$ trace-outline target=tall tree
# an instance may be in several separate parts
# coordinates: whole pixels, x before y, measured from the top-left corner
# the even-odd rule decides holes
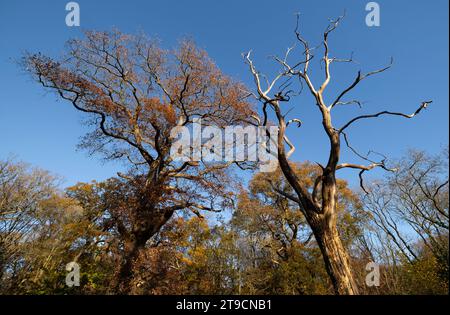
[[[30,54],[24,57],[23,65],[42,86],[54,92],[61,98],[72,104],[74,108],[86,114],[88,124],[95,128],[83,138],[81,146],[93,152],[100,153],[108,160],[122,159],[130,166],[127,174],[117,174],[122,178],[116,182],[115,213],[121,213],[125,220],[118,221],[124,241],[123,261],[119,264],[117,290],[128,292],[133,262],[147,242],[172,216],[175,210],[190,209],[196,213],[200,210],[214,211],[221,208],[229,193],[226,177],[226,168],[232,163],[211,163],[204,160],[182,162],[174,160],[170,153],[174,139],[171,130],[176,127],[192,127],[196,118],[202,119],[202,124],[222,127],[232,124],[243,124],[253,113],[246,100],[246,92],[242,85],[226,76],[217,68],[204,51],[199,49],[190,41],[182,41],[177,50],[163,50],[157,43],[142,36],[133,36],[115,32],[85,32],[86,39],[69,41],[67,55],[58,61],[40,54]]]
[[[274,57],[275,61],[280,65],[281,71],[273,80],[267,82],[267,87],[263,87],[262,76],[255,66],[248,52],[244,57],[254,79],[256,87],[255,97],[263,104],[264,117],[260,124],[269,125],[268,114],[269,108],[274,111],[279,130],[277,147],[278,159],[282,172],[296,193],[288,197],[299,204],[312,230],[321,250],[328,273],[337,294],[358,294],[358,289],[351,268],[346,248],[342,244],[337,228],[336,196],[337,192],[336,171],[344,169],[358,169],[362,184],[362,174],[376,167],[391,170],[386,166],[384,157],[381,161],[376,161],[359,153],[350,145],[346,132],[353,124],[368,119],[386,115],[390,115],[408,118],[413,118],[429,105],[430,101],[422,102],[418,109],[410,115],[402,113],[389,111],[383,111],[373,114],[357,116],[337,128],[333,123],[332,116],[333,110],[341,106],[353,104],[362,105],[360,100],[346,100],[347,95],[365,79],[389,69],[392,63],[384,68],[363,74],[360,70],[352,83],[336,96],[331,103],[325,102],[325,91],[331,80],[331,65],[340,62],[353,62],[352,58],[342,59],[330,56],[330,52],[328,38],[342,20],[343,16],[331,21],[323,34],[323,54],[321,59],[325,78],[319,86],[314,83],[310,75],[310,64],[318,49],[310,46],[300,33],[297,15],[297,25],[295,29],[295,35],[298,42],[303,49],[304,58],[291,64],[288,59],[293,47],[288,49],[284,58]],[[328,162],[324,165],[320,165],[321,170],[314,182],[312,191],[307,189],[301,179],[296,174],[288,158],[296,148],[286,135],[287,126],[301,125],[301,120],[297,118],[287,120],[282,108],[282,103],[289,102],[295,94],[292,85],[294,78],[299,80],[301,84],[305,84],[314,101],[321,116],[321,122],[329,143]],[[369,164],[340,163],[342,137],[349,149]],[[285,146],[289,147],[288,153]]]

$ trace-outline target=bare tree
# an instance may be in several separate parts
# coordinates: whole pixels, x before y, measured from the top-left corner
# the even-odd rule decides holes
[[[410,114],[388,111],[382,111],[374,114],[357,116],[340,127],[334,127],[332,119],[332,112],[336,107],[353,104],[362,105],[360,100],[346,100],[347,95],[364,80],[369,77],[383,72],[391,67],[392,63],[383,68],[366,73],[358,72],[353,82],[335,97],[330,104],[325,103],[324,93],[331,80],[331,65],[340,62],[352,62],[354,58],[342,59],[330,56],[328,40],[329,36],[338,26],[344,15],[335,20],[331,20],[323,35],[322,45],[323,51],[322,59],[325,79],[318,87],[312,81],[310,75],[310,63],[313,58],[318,47],[310,47],[309,43],[303,38],[299,30],[299,18],[297,14],[297,25],[295,29],[295,35],[298,42],[303,49],[303,58],[295,63],[289,63],[288,58],[293,49],[289,48],[283,58],[275,56],[273,60],[281,66],[281,70],[272,81],[267,80],[267,86],[263,87],[262,79],[266,78],[256,69],[249,51],[244,57],[254,79],[257,93],[253,95],[261,102],[264,116],[260,124],[265,125],[269,124],[268,115],[268,109],[272,109],[275,114],[279,130],[278,137],[278,160],[283,173],[289,183],[295,191],[295,195],[290,195],[290,199],[298,203],[305,215],[307,221],[313,232],[322,252],[326,267],[337,294],[357,294],[358,290],[350,266],[348,254],[342,243],[337,230],[336,199],[337,190],[336,181],[336,172],[342,169],[349,168],[358,170],[362,188],[364,189],[362,177],[365,172],[378,167],[390,171],[394,171],[386,166],[384,157],[381,161],[375,161],[357,152],[350,144],[346,133],[347,129],[357,122],[367,119],[388,115],[412,118],[421,112],[431,101],[422,102],[418,109],[414,113]],[[294,78],[298,79],[303,87],[305,83],[308,90],[312,96],[321,115],[323,128],[329,140],[329,148],[328,161],[326,165],[321,165],[321,174],[316,178],[313,190],[308,190],[302,182],[296,175],[289,160],[290,156],[296,148],[286,135],[286,128],[296,123],[299,127],[302,121],[297,118],[286,120],[287,113],[282,112],[281,103],[290,101],[296,92],[290,87]],[[368,164],[340,163],[341,143],[342,137],[349,149],[359,157],[365,160]],[[285,152],[288,145],[289,151]]]
[[[430,156],[420,151],[410,151],[407,157],[396,163],[397,172],[381,181],[373,183],[370,187],[369,192],[363,199],[365,207],[373,216],[372,222],[388,238],[407,261],[413,263],[419,258],[420,250],[416,245],[419,239],[423,246],[427,247],[437,260],[448,268],[448,231],[449,227],[448,174],[448,150],[436,157]]]

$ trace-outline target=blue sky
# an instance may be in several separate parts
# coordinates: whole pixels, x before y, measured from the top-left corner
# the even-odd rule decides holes
[[[304,35],[313,45],[319,43],[328,18],[337,17],[346,9],[347,17],[330,39],[332,56],[345,58],[353,51],[358,64],[337,64],[327,95],[330,99],[353,80],[357,70],[371,71],[388,63],[391,56],[395,59],[393,68],[379,76],[368,79],[350,96],[366,102],[362,110],[355,107],[337,109],[333,117],[338,126],[353,116],[388,109],[394,111],[413,112],[422,101],[430,99],[434,101],[430,108],[413,120],[391,117],[367,121],[353,126],[348,132],[353,144],[364,152],[372,149],[397,158],[409,148],[419,148],[435,154],[448,144],[449,115],[448,68],[448,0],[420,1],[378,1],[381,11],[381,27],[370,28],[365,25],[365,6],[368,1],[357,0],[335,1],[286,0],[282,1],[211,1],[203,0],[181,1],[77,1],[81,9],[81,28],[65,26],[65,6],[68,1],[47,0],[43,1],[1,0],[0,8],[0,160],[12,154],[22,160],[66,177],[66,186],[80,181],[101,180],[114,175],[120,166],[112,164],[102,164],[99,158],[87,156],[86,152],[76,150],[76,144],[86,130],[80,123],[82,117],[70,105],[58,100],[53,94],[47,94],[35,83],[22,73],[14,62],[26,50],[56,56],[62,53],[65,41],[74,37],[80,37],[82,29],[108,30],[115,27],[126,33],[144,32],[149,35],[158,37],[166,47],[173,47],[182,36],[190,36],[209,53],[223,71],[252,87],[251,77],[241,58],[241,53],[253,49],[255,65],[270,76],[277,72],[267,55],[283,54],[286,48],[294,43],[293,30],[295,23],[294,12],[301,12],[301,28]],[[304,126],[289,134],[297,146],[294,160],[325,161],[327,148],[316,107],[310,96],[306,93],[285,108],[295,107],[291,113],[304,121]],[[318,86],[323,75],[319,64],[316,60],[312,66],[313,78]],[[357,173],[345,172],[341,176],[356,184]],[[357,161],[349,154],[343,153],[343,161]]]

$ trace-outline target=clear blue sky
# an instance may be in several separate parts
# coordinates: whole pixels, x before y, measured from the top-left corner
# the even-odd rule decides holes
[[[363,111],[353,107],[337,110],[334,116],[337,123],[343,122],[353,115],[376,112],[384,109],[413,112],[422,100],[434,99],[433,105],[414,120],[389,117],[355,125],[349,132],[352,142],[364,152],[373,149],[397,158],[408,148],[424,149],[434,154],[448,144],[449,115],[448,68],[448,0],[418,1],[378,1],[381,9],[381,27],[371,29],[365,25],[365,6],[368,1],[356,0],[338,1],[334,0],[324,1],[297,0],[293,1],[209,1],[205,0],[177,1],[99,1],[78,0],[81,10],[81,28],[70,28],[65,25],[65,6],[68,1],[44,1],[0,0],[0,159],[12,154],[25,161],[64,176],[68,185],[80,181],[101,180],[114,175],[120,166],[100,163],[99,158],[87,156],[86,152],[76,150],[76,144],[85,131],[80,122],[81,116],[68,104],[57,100],[53,94],[45,94],[41,87],[19,71],[14,61],[26,50],[33,52],[39,51],[54,56],[60,54],[67,39],[81,36],[81,29],[110,30],[113,26],[128,34],[141,31],[161,39],[164,46],[171,47],[183,36],[190,36],[209,53],[223,71],[252,86],[251,78],[241,58],[241,52],[253,49],[255,63],[269,74],[275,74],[267,55],[282,54],[293,42],[294,12],[302,12],[301,25],[304,35],[313,44],[318,44],[329,17],[337,17],[346,9],[347,17],[330,39],[332,55],[345,58],[354,50],[357,65],[338,65],[328,94],[330,98],[353,79],[357,70],[370,71],[386,64],[392,55],[395,59],[394,67],[380,76],[370,78],[351,96],[366,101]],[[324,161],[326,146],[315,106],[311,98],[305,94],[296,103],[292,112],[304,121],[304,126],[290,135],[298,146],[294,158],[300,160]],[[356,174],[342,173],[355,184]],[[312,68],[320,71],[319,64],[315,61]],[[348,154],[343,154],[343,160],[351,161]],[[316,84],[321,77],[315,76]]]

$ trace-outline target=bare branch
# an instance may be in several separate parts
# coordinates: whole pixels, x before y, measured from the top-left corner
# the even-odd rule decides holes
[[[332,107],[340,105],[347,105],[354,104],[358,105],[359,108],[362,108],[362,102],[358,100],[351,100],[349,101],[340,101],[335,104],[332,104]]]
[[[301,127],[302,125],[302,121],[300,119],[294,118],[295,119],[290,119],[286,124],[286,126],[288,126],[292,123],[297,123],[297,128]]]
[[[324,57],[323,59],[325,63],[325,81],[324,81],[319,89],[319,93],[321,94],[329,83],[331,78],[330,69],[330,65],[333,60],[332,58],[329,58],[329,54],[328,37],[331,32],[335,30],[340,22],[344,17],[345,15],[345,11],[344,14],[336,19],[337,20],[330,20],[330,25],[329,25],[324,33],[323,37],[324,53]]]
[[[344,96],[354,88],[363,80],[368,77],[385,71],[392,67],[393,62],[393,58],[391,56],[391,60],[389,65],[385,67],[368,73],[363,75],[361,73],[359,70],[355,79],[352,84],[342,91],[335,100],[329,107],[330,109],[334,107],[337,103],[339,103],[343,96]]]
[[[375,114],[369,115],[362,115],[354,118],[348,122],[342,127],[339,129],[339,133],[341,133],[348,127],[353,123],[357,121],[362,119],[373,118],[383,115],[389,115],[400,116],[406,118],[412,118],[421,112],[422,110],[427,108],[428,104],[432,103],[432,101],[426,101],[422,102],[419,108],[413,113],[408,115],[408,114],[401,113],[397,112],[383,111]]]

